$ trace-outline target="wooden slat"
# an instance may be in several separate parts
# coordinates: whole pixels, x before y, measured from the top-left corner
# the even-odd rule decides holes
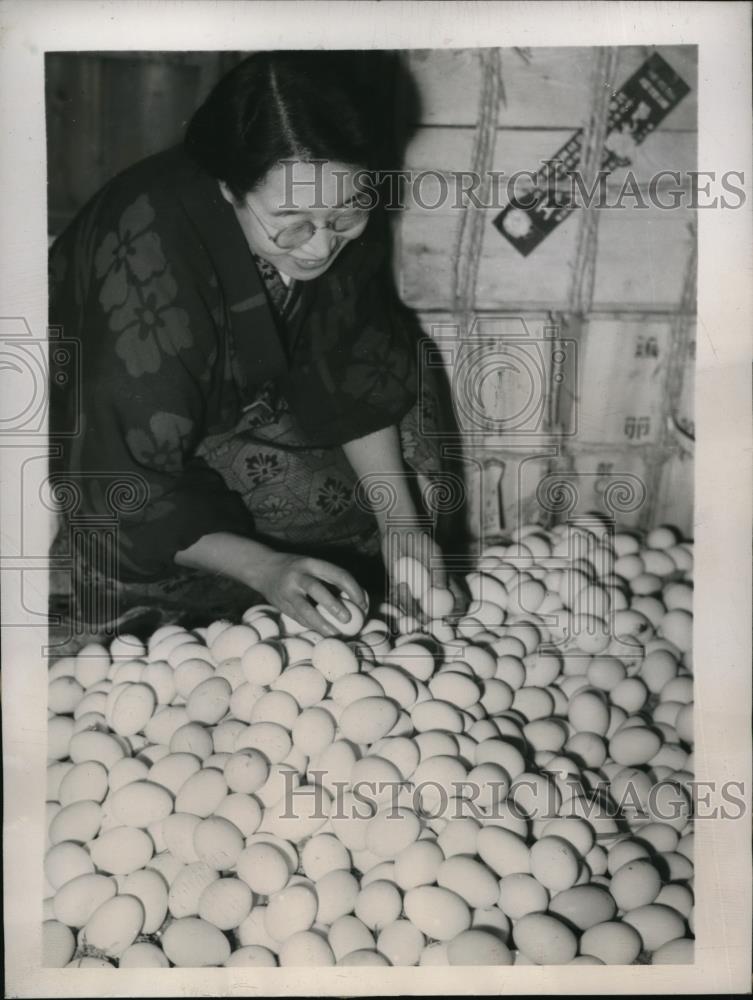
[[[582,47],[540,48],[530,49],[530,62],[526,63],[514,49],[502,49],[502,70],[506,100],[500,109],[499,123],[507,127],[570,129],[584,126],[589,116],[591,71],[596,49]],[[445,125],[468,125],[475,124],[480,80],[478,50],[451,49],[447,50],[413,50],[408,57],[408,64],[421,97],[422,107],[419,120],[422,124]],[[658,51],[693,89],[667,118],[665,124],[674,129],[696,129],[697,102],[696,95],[696,48],[692,46],[659,46]],[[630,46],[621,48],[615,81],[619,88],[654,50],[651,46]]]
[[[690,227],[694,212],[689,209],[664,210],[653,208],[646,210],[634,208],[623,210],[607,210],[600,223],[593,305],[610,309],[648,304],[673,310],[679,305],[687,259],[693,237]]]
[[[629,208],[604,210],[600,221],[599,246],[593,304],[603,310],[642,308],[671,311],[679,303],[689,239],[690,211],[683,209],[671,210]],[[565,220],[525,259],[491,225],[496,210],[488,210],[474,306],[480,309],[530,310],[563,309],[568,305],[571,274],[578,228],[575,215]],[[401,255],[396,264],[401,293],[407,304],[419,309],[448,309],[452,307],[453,269],[452,259],[461,210],[435,211],[406,210],[401,216]]]
[[[493,170],[503,175],[495,190],[499,194],[495,201],[501,207],[507,204],[512,188],[508,191],[507,178],[519,171],[534,172],[571,138],[573,132],[565,129],[553,130],[534,129],[523,131],[500,128],[497,132]],[[697,167],[697,133],[672,131],[661,127],[637,147],[632,165],[614,170],[608,177],[608,187],[613,189],[622,187],[630,170],[640,183],[647,183],[658,171],[671,170],[686,174]],[[406,149],[405,168],[416,172],[437,170],[455,174],[471,169],[474,129],[470,127],[454,128],[421,126],[417,129]],[[463,200],[462,185],[470,182],[448,177],[448,190],[453,201]],[[437,199],[439,184],[427,179],[425,201],[431,203]],[[675,183],[668,179],[661,182],[660,190]],[[612,194],[612,202],[617,196],[616,192]],[[632,203],[625,197],[624,204]],[[421,184],[419,194],[424,190]]]

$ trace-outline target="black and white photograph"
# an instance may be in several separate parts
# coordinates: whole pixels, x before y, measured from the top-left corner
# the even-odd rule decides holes
[[[3,314],[0,318],[3,663],[8,996],[291,995],[748,992],[750,985],[750,651],[751,45],[751,4],[394,3],[9,3],[1,4],[3,120]]]

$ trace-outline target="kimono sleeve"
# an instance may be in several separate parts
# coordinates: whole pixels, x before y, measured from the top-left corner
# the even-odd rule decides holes
[[[76,333],[81,343],[80,409],[77,433],[62,443],[62,457],[56,467],[72,479],[81,498],[77,518],[112,517],[113,497],[128,495],[132,500],[117,511],[119,575],[122,580],[154,579],[175,574],[174,555],[206,534],[221,531],[249,534],[254,524],[239,495],[229,489],[220,475],[194,454],[204,432],[207,410],[207,389],[217,357],[219,332],[195,281],[190,281],[167,230],[161,228],[149,199],[144,195],[112,215],[101,210],[96,224],[87,219],[52,248],[50,322]],[[51,432],[71,421],[60,413],[71,406],[71,396],[52,393]]]
[[[285,389],[291,410],[313,443],[323,447],[342,444],[399,422],[417,401],[416,343],[394,289],[388,252],[381,228],[376,227],[368,237],[347,248],[323,278],[306,321],[303,356],[295,358]]]

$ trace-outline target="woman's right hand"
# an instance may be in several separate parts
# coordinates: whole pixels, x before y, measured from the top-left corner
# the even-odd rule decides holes
[[[255,586],[271,604],[298,622],[324,635],[333,636],[340,634],[316,609],[315,605],[320,604],[334,617],[346,624],[351,616],[345,605],[325,584],[330,584],[346,594],[365,614],[368,608],[366,595],[351,575],[339,567],[323,560],[294,554],[271,552],[269,557],[263,561],[263,565],[257,565],[254,572]]]
[[[228,576],[245,584],[265,597],[268,602],[303,625],[330,637],[339,634],[314,607],[319,603],[344,624],[350,620],[350,614],[343,602],[328,588],[327,583],[344,593],[366,614],[368,607],[367,597],[362,589],[348,572],[326,561],[295,554],[281,553],[257,541],[234,534],[221,532],[203,536],[189,548],[176,554],[176,563]]]

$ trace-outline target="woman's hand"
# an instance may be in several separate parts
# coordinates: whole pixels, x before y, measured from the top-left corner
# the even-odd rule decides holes
[[[344,570],[326,561],[293,554],[280,553],[257,541],[230,533],[213,533],[202,537],[188,548],[175,555],[176,564],[223,575],[239,581],[261,594],[273,605],[300,623],[325,635],[338,635],[336,631],[315,608],[314,604],[319,603],[336,618],[346,623],[350,620],[350,613],[342,602],[325,584],[330,584],[344,593],[366,613],[368,607],[366,595],[351,575]]]
[[[325,584],[329,583],[345,593],[365,614],[368,608],[365,594],[350,574],[335,565],[322,560],[286,553],[272,553],[262,566],[257,566],[255,571],[256,587],[274,606],[300,623],[325,635],[333,636],[340,634],[322,617],[314,605],[319,604],[336,618],[346,624],[350,619],[350,612]]]
[[[404,612],[412,615],[422,621],[427,617],[418,595],[414,595],[406,583],[397,579],[396,572],[398,561],[405,556],[415,559],[427,570],[432,588],[446,588],[448,584],[441,550],[428,529],[419,525],[390,526],[382,535],[382,550],[385,564],[390,580],[390,595],[393,602]]]

